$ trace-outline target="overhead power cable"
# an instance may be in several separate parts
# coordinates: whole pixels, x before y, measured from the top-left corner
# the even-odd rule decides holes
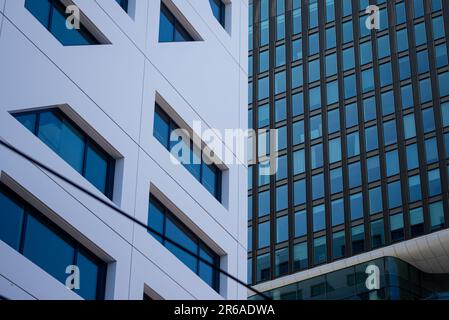
[[[112,203],[104,199],[76,183],[37,160],[28,155],[6,142],[0,136],[0,144],[6,148],[32,163],[41,168],[86,194],[135,223],[163,240],[168,242],[189,255],[194,257],[211,268],[236,282],[240,285],[250,290],[259,296],[267,300],[272,300],[271,298],[242,281],[228,272],[218,267],[187,248],[167,237],[151,227],[135,218],[131,215],[116,206]]]

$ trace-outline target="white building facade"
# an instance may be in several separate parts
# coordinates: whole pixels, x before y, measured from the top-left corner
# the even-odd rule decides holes
[[[149,218],[150,207],[156,203],[165,216],[161,232],[169,234],[169,223],[191,237],[175,239],[204,258],[214,257],[218,267],[246,282],[247,274],[247,168],[243,159],[235,155],[234,164],[216,164],[220,177],[213,186],[203,182],[204,164],[198,178],[184,166],[173,163],[155,128],[156,108],[174,124],[201,137],[193,121],[201,121],[201,129],[247,128],[247,0],[223,0],[221,21],[215,18],[209,0],[100,0],[48,1],[0,0],[0,138],[4,141],[153,228],[158,225]],[[247,299],[247,288],[182,254],[116,211],[4,147],[0,145],[0,215],[0,295],[7,299],[200,299]],[[56,15],[35,7],[35,2],[64,8],[73,4],[81,11],[81,38],[93,38],[93,43],[77,46],[78,36],[67,39],[54,26],[57,22]],[[160,42],[161,6],[170,12],[175,25],[174,40],[178,36],[176,24],[195,41]],[[70,275],[65,266],[79,266],[80,289],[68,290],[64,279]],[[222,148],[234,148],[216,137]]]

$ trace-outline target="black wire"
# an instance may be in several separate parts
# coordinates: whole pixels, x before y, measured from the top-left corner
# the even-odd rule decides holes
[[[2,137],[0,137],[0,144],[29,161],[54,175],[55,176],[79,190],[87,194],[103,204],[119,213],[145,229],[168,242],[207,265],[229,278],[267,300],[271,300],[270,297],[248,285],[236,277],[232,275],[196,254],[183,246],[160,233],[156,230],[138,220],[129,214],[112,204],[74,182],[28,155],[24,153],[8,143],[4,141]]]

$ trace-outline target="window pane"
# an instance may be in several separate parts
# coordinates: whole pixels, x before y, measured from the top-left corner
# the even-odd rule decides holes
[[[320,238],[314,239],[314,255],[313,253],[314,261],[314,265],[317,265],[326,262],[327,257],[326,248],[326,237],[322,237]]]
[[[80,289],[74,291],[85,299],[90,300],[95,300],[97,296],[97,281],[99,274],[99,268],[95,261],[94,261],[86,255],[82,253],[78,253],[77,258],[76,265],[78,266],[80,274]]]
[[[400,241],[404,239],[404,227],[403,214],[401,213],[390,217],[390,221],[391,237],[392,242],[396,242]]]
[[[82,172],[84,149],[84,140],[81,134],[68,123],[64,121],[53,112],[51,110],[40,114],[38,137],[76,170],[80,173]]]
[[[271,276],[270,267],[270,262],[271,264],[270,258],[270,254],[263,254],[265,255],[258,256],[257,259],[256,264],[257,262],[256,269],[257,274],[256,277],[256,281],[259,282],[265,281],[269,280]]]
[[[306,235],[307,233],[307,215],[305,210],[294,213],[296,214],[295,215],[295,238],[301,237]]]
[[[364,233],[364,228],[363,224],[358,226],[352,228],[352,253],[355,255],[360,253],[364,251],[365,236]]]
[[[383,219],[382,219],[372,222],[371,223],[371,245],[372,249],[375,249],[380,247],[384,245],[385,243],[384,223]]]
[[[443,203],[440,201],[435,203],[429,204],[429,210],[430,214],[431,226],[432,231],[440,229],[444,227],[444,216]]]
[[[341,258],[345,256],[345,233],[346,232],[342,231],[340,232],[334,233],[332,238],[333,246],[332,250],[333,254],[333,259],[337,259]]]
[[[176,243],[181,245],[186,249],[192,252],[197,253],[198,247],[196,243],[179,227],[168,217],[166,220],[166,237]],[[194,272],[197,273],[197,259],[183,250],[174,245],[170,242],[165,242],[166,248],[171,252],[189,268]]]

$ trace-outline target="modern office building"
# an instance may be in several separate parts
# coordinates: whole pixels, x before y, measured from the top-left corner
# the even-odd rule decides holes
[[[215,266],[244,281],[247,273],[246,212],[247,167],[244,159],[233,153],[233,161],[221,159],[219,154],[210,152],[210,141],[219,149],[232,149],[218,133],[204,137],[204,131],[209,128],[219,132],[227,128],[247,128],[247,0],[0,0],[0,139],[78,185],[80,189],[32,162],[4,145],[0,145],[0,298],[9,299],[247,299],[247,289],[219,272]],[[172,152],[180,144],[169,137],[177,129],[183,129],[189,137],[181,139],[185,148]],[[113,208],[118,208],[151,228],[151,233]],[[198,161],[191,163],[182,159],[187,154]],[[190,255],[175,245],[171,241],[194,253]]]
[[[406,299],[447,298],[449,273],[449,67],[448,63],[449,23],[449,1],[445,0],[359,0],[252,0],[249,5],[249,126],[257,129],[278,128],[277,150],[270,150],[272,157],[278,158],[277,175],[259,174],[267,164],[267,157],[251,159],[249,168],[248,229],[249,240],[248,281],[261,291],[277,299]],[[266,144],[255,141],[256,149]]]

